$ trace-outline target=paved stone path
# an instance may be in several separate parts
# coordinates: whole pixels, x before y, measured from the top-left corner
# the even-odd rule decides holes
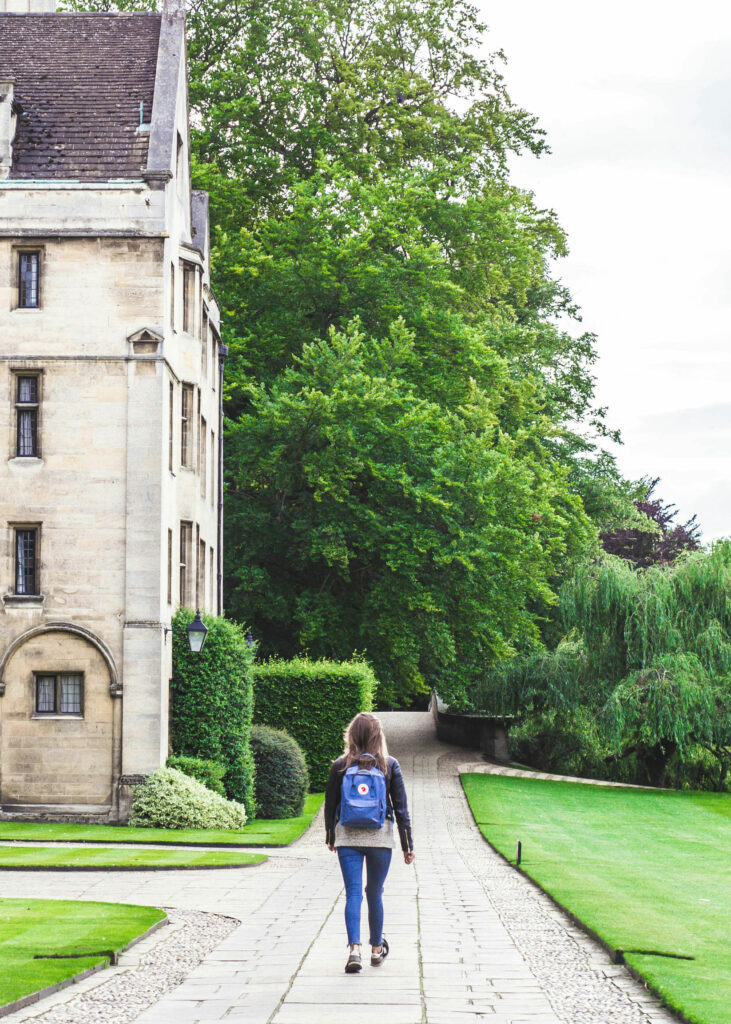
[[[0,895],[113,900],[216,913],[241,922],[191,970],[186,980],[137,1016],[139,1005],[129,1010],[139,1024],[338,1024],[358,1019],[390,1024],[661,1024],[676,1020],[560,913],[551,902],[488,847],[473,823],[457,774],[466,761],[466,751],[436,742],[428,713],[383,714],[390,749],[402,764],[409,792],[417,853],[416,864],[408,868],[396,851],[386,890],[386,932],[393,950],[382,968],[365,967],[360,975],[344,975],[346,952],[341,878],[335,855],[326,850],[320,819],[293,847],[271,853],[269,861],[259,868],[231,871],[114,873],[0,872]],[[119,966],[4,1020],[9,1024],[35,1020],[82,1024],[105,1020],[113,983],[123,993],[119,975],[137,971],[158,957],[161,971],[170,970],[164,928],[141,950],[124,955]]]

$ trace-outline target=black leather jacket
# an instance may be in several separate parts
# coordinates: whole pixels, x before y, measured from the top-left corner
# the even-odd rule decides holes
[[[388,773],[386,779],[388,804],[392,808],[398,828],[402,848],[405,853],[414,849],[405,785],[400,766],[396,758],[388,757]],[[333,762],[327,784],[324,813],[326,834],[326,842],[330,847],[335,843],[335,829],[340,801],[342,779],[345,772],[346,758],[342,756]]]

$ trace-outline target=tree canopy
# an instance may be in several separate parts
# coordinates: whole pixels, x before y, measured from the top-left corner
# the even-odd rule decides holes
[[[252,625],[265,653],[347,657],[357,649],[378,667],[384,700],[401,701],[433,684],[454,700],[493,662],[533,642],[546,627],[557,586],[588,550],[598,550],[597,528],[638,526],[634,492],[599,445],[610,432],[594,402],[594,337],[580,329],[578,310],[553,268],[568,246],[555,215],[510,181],[509,159],[516,152],[545,153],[547,143],[534,117],[511,102],[503,76],[504,55],[485,49],[486,28],[468,0],[269,0],[192,0],[187,4],[194,183],[210,193],[213,224],[213,275],[230,352],[226,375],[226,604],[230,613]],[[140,9],[145,0],[80,0],[86,9]]]
[[[625,519],[620,527],[603,529],[601,539],[604,550],[611,554],[620,556],[638,567],[645,568],[651,565],[670,563],[685,551],[697,550],[700,546],[699,538],[700,528],[695,515],[684,523],[676,523],[677,507],[668,504],[654,494],[660,478],[641,480],[634,503],[644,522],[631,524]]]

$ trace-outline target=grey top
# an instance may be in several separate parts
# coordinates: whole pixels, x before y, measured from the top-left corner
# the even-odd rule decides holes
[[[393,848],[395,844],[393,821],[387,817],[383,826],[379,829],[356,828],[344,826],[337,822],[335,826],[335,847],[364,847]]]

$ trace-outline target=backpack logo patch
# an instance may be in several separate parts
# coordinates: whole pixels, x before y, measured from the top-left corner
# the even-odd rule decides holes
[[[369,788],[367,784],[361,783],[358,787],[358,791],[360,795],[365,795],[369,792]]]

